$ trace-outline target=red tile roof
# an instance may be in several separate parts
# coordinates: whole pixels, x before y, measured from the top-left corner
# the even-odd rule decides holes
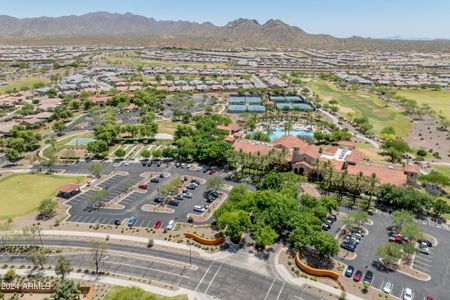
[[[265,142],[260,142],[251,140],[243,139],[238,139],[233,145],[234,150],[252,154],[256,154],[258,153],[261,155],[265,155],[269,153],[271,151],[275,149],[276,150],[280,151],[280,149],[274,148],[273,144]]]
[[[416,165],[410,164],[406,164],[404,169],[405,171],[406,172],[418,174],[420,171],[420,167]]]
[[[407,181],[407,177],[404,173],[404,170],[396,168],[390,168],[386,166],[367,165],[360,163],[355,165],[348,165],[347,169],[349,174],[355,175],[361,172],[366,176],[370,176],[374,173],[377,177],[380,184],[390,184],[398,186],[406,185]]]
[[[353,150],[352,150],[350,155],[346,156],[345,161],[352,163],[355,163],[364,160],[365,154],[360,151],[355,149]]]
[[[71,183],[70,183],[68,184],[67,184],[62,187],[61,186],[60,193],[71,193],[79,189],[80,187],[79,185]]]
[[[310,145],[307,143],[294,136],[289,136],[286,136],[278,138],[273,141],[273,144],[276,146],[280,146],[284,148],[289,149],[296,147],[305,149],[309,147]]]

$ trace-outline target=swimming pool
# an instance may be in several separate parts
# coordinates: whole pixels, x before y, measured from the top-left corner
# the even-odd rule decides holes
[[[75,138],[66,143],[66,145],[71,146],[82,146],[86,145],[90,142],[94,142],[97,140],[94,138]]]
[[[305,139],[309,139],[313,138],[314,134],[314,132],[309,130],[303,129],[293,129],[289,131],[289,135],[299,137],[297,138]],[[274,127],[276,128],[272,128],[272,133],[268,135],[271,141],[272,141],[278,138],[283,137],[288,135],[288,131],[278,128]]]

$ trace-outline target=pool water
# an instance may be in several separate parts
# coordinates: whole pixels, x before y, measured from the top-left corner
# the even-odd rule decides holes
[[[313,138],[314,134],[313,131],[302,129],[294,129],[289,131],[289,135],[299,137],[297,138],[304,139],[309,139]],[[278,128],[274,128],[273,127],[272,132],[269,136],[270,140],[272,141],[278,138],[283,137],[288,135],[288,131]]]

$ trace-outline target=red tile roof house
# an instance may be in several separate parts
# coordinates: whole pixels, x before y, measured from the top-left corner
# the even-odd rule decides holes
[[[80,192],[80,186],[76,184],[70,183],[65,185],[60,189],[58,196],[64,198],[68,199],[77,194]]]
[[[272,142],[262,142],[244,139],[237,139],[233,142],[231,138],[227,138],[227,141],[231,142],[235,150],[247,153],[262,155],[266,155],[273,151],[278,151],[287,150],[289,155],[285,156],[295,173],[306,175],[315,169],[318,160],[325,161],[329,160],[338,173],[347,170],[349,174],[355,175],[360,172],[368,177],[374,174],[377,176],[379,184],[392,184],[398,186],[411,185],[415,185],[420,169],[416,166],[408,164],[403,168],[384,165],[376,165],[363,162],[364,156],[360,151],[356,150],[350,152],[351,144],[342,145],[346,148],[339,148],[333,147],[327,150],[327,154],[322,154],[323,150],[315,145],[311,145],[293,136],[287,136],[276,139]],[[347,150],[346,154],[341,160],[337,152],[338,150],[341,154],[343,149]],[[339,157],[338,159],[333,157]]]

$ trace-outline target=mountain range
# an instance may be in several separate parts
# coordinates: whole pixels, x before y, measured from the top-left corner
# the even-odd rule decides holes
[[[270,20],[263,24],[255,20],[242,18],[234,20],[223,26],[217,26],[209,22],[201,23],[182,21],[158,21],[154,19],[129,13],[123,14],[103,12],[96,12],[78,16],[46,17],[26,18],[20,19],[9,16],[0,16],[0,44],[39,44],[44,45],[59,44],[90,45],[94,44],[123,45],[146,45],[180,47],[213,48],[257,47],[302,48],[337,48],[349,49],[353,48],[389,50],[450,50],[450,41],[446,40],[427,41],[379,40],[356,37],[341,39],[325,34],[309,34],[298,27],[289,25],[280,20]]]

